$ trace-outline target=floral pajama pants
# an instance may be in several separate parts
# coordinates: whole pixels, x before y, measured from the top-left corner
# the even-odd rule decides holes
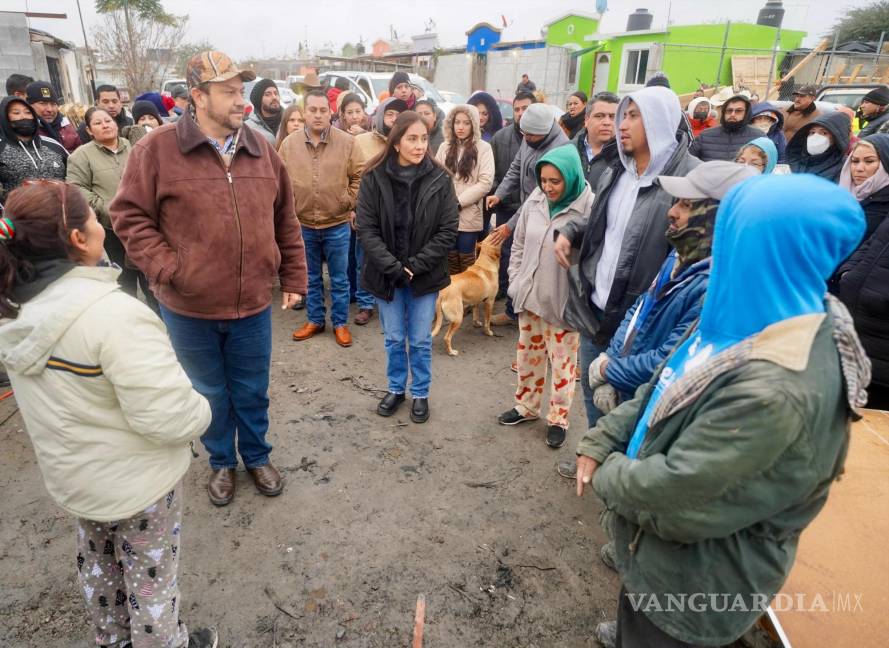
[[[120,648],[132,644],[132,648],[184,648],[188,643],[187,627],[179,622],[179,592],[177,574],[182,512],[182,485],[181,481],[169,493],[140,513],[130,518],[113,522],[100,522],[77,518],[77,564],[80,582],[87,609],[95,627],[96,645]]]
[[[518,384],[516,392],[516,408],[523,416],[539,416],[547,374],[547,363],[551,370],[549,408],[546,423],[568,429],[568,414],[572,403],[576,380],[575,376],[580,338],[578,333],[556,327],[530,311],[519,313],[519,340],[517,346],[517,362]]]

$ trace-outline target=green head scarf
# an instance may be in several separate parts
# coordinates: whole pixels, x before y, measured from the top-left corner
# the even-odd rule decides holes
[[[540,177],[542,165],[549,164],[557,168],[564,179],[565,189],[560,199],[555,202],[549,202],[550,216],[552,218],[578,198],[585,188],[586,183],[580,158],[576,147],[572,144],[566,144],[548,152],[536,163],[535,170],[538,187],[540,187]]]

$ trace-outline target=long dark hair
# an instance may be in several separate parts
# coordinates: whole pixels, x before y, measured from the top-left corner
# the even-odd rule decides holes
[[[32,179],[10,193],[5,204],[4,216],[9,219],[14,229],[14,235],[11,239],[0,241],[0,316],[13,319],[18,315],[19,307],[11,298],[16,284],[29,282],[35,275],[34,261],[69,258],[71,251],[69,239],[72,230],[84,230],[90,214],[89,206],[79,189],[73,185],[59,181]]]
[[[397,157],[398,154],[395,147],[403,137],[406,131],[412,126],[417,123],[422,123],[425,129],[426,126],[419,114],[411,110],[400,112],[391,128],[386,143],[385,149],[378,155],[369,161],[366,172],[371,171],[382,165],[391,157]],[[440,166],[431,154],[431,148],[427,147],[426,158],[437,166]]]
[[[467,109],[457,106],[450,117],[451,127],[451,138],[448,143],[448,151],[445,159],[444,166],[457,177],[465,182],[469,180],[476,165],[478,157],[475,128],[475,122]],[[471,132],[468,138],[462,141],[458,139],[454,130],[454,123],[458,114],[466,115],[470,122]],[[462,147],[462,157],[460,153]]]
[[[289,135],[286,131],[288,122],[291,116],[295,112],[299,112],[303,119],[305,115],[302,107],[295,103],[287,107],[283,112],[276,139],[276,150],[280,150],[281,145],[283,141]]]

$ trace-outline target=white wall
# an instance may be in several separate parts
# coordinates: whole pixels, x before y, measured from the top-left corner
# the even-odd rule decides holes
[[[0,90],[5,96],[5,81],[8,76],[14,73],[19,73],[38,78],[31,47],[29,32],[26,19],[24,13],[0,12]]]
[[[571,91],[567,81],[571,55],[567,49],[559,47],[547,47],[533,50],[495,50],[487,53],[487,91],[496,97],[511,99],[523,74],[527,73],[538,89],[546,95],[547,102],[562,107]]]
[[[459,93],[465,97],[469,96],[471,92],[470,82],[471,68],[471,57],[464,53],[458,53],[439,56],[436,63],[434,83],[437,89]]]

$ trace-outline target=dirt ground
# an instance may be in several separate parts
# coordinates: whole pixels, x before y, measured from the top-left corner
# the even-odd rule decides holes
[[[377,318],[364,328],[352,327],[355,346],[339,349],[330,332],[304,343],[291,342],[290,331],[305,320],[304,313],[275,311],[271,396],[272,461],[286,474],[287,490],[275,500],[261,497],[241,471],[234,503],[220,510],[209,503],[204,488],[208,473],[204,450],[187,475],[181,574],[184,620],[191,625],[217,625],[222,647],[393,647],[410,646],[417,596],[426,596],[425,647],[562,648],[597,646],[592,634],[596,624],[614,616],[619,581],[597,558],[604,535],[597,522],[600,503],[591,495],[578,500],[570,482],[556,475],[557,460],[570,457],[583,429],[583,407],[579,384],[571,416],[572,425],[566,445],[556,452],[544,445],[544,422],[512,428],[497,425],[495,416],[510,406],[515,377],[507,368],[514,357],[515,329],[499,330],[503,337],[487,338],[466,319],[454,342],[462,355],[448,358],[439,335],[434,348],[430,422],[422,426],[409,422],[407,405],[392,419],[379,418],[373,410],[386,384],[383,342]],[[0,620],[0,646],[82,648],[93,645],[76,580],[73,521],[53,504],[45,491],[30,443],[12,397],[0,404],[0,440]]]

